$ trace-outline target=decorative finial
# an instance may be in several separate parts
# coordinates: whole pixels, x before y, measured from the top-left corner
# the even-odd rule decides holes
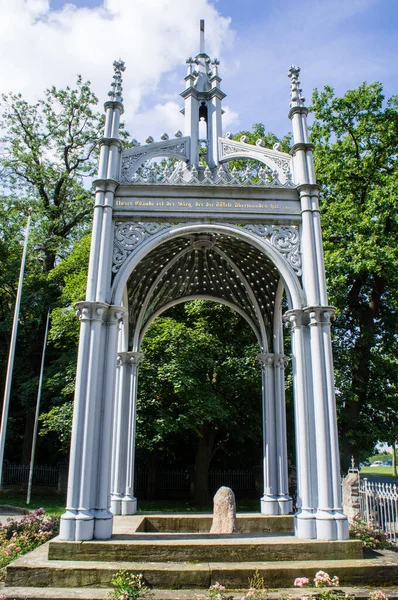
[[[220,65],[220,61],[216,58],[214,58],[212,62],[211,60],[211,64],[213,67],[213,76],[218,76],[218,66]]]
[[[116,59],[113,63],[114,71],[113,81],[111,84],[111,90],[108,94],[112,101],[123,102],[122,93],[122,74],[125,70],[125,62],[119,59],[118,62]]]
[[[205,23],[204,19],[201,19],[200,22],[200,54],[204,54],[205,52]]]
[[[292,64],[288,71],[288,77],[291,78],[291,98],[290,107],[300,106],[304,106],[305,98],[301,94],[302,90],[300,87],[299,75],[300,73],[300,67],[293,65]]]

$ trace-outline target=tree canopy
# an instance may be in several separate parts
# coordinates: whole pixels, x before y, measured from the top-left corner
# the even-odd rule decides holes
[[[380,413],[394,415],[393,420],[397,424],[398,398],[391,402],[398,375],[397,362],[398,296],[398,224],[397,217],[398,199],[396,190],[398,171],[398,96],[394,96],[386,102],[379,83],[369,84],[364,83],[358,89],[349,91],[342,98],[336,97],[332,88],[326,87],[321,93],[315,89],[312,100],[312,109],[315,119],[311,132],[312,140],[315,144],[315,163],[317,179],[322,188],[321,207],[326,270],[330,300],[338,309],[334,326],[337,387],[339,394],[339,417],[344,464],[347,465],[352,453],[358,461],[361,448],[368,449],[378,440],[390,441],[396,436],[395,429],[387,426],[385,419],[379,417]]]

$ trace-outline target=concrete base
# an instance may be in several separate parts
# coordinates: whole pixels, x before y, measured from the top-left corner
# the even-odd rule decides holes
[[[126,496],[122,498],[121,505],[121,513],[123,516],[134,515],[137,513],[137,499],[134,497]]]
[[[261,514],[266,515],[280,515],[280,510],[277,497],[264,495],[261,499]]]
[[[103,588],[93,588],[89,589],[79,588],[72,589],[58,588],[42,588],[34,587],[30,588],[10,587],[5,588],[0,582],[0,594],[7,592],[7,600],[105,600],[109,599],[111,589]],[[152,600],[191,600],[195,598],[202,600],[208,599],[208,593],[202,589],[187,589],[171,590],[151,589],[151,596]],[[280,596],[299,600],[303,592],[299,592],[297,588],[280,588],[277,590],[267,592],[267,600],[280,600]],[[357,587],[345,587],[339,589],[349,597],[364,600],[368,600],[370,592],[369,589]],[[389,600],[398,600],[398,589],[387,589],[383,587],[383,591]],[[232,600],[241,600],[242,596],[242,591],[235,591],[228,590],[228,597]],[[307,589],[308,593],[313,596],[317,594],[318,590],[316,589]]]
[[[161,588],[167,590],[185,589],[187,594],[180,599],[193,597],[193,589],[205,597],[205,590],[217,581],[231,589],[247,589],[249,579],[258,570],[268,588],[283,588],[297,577],[305,576],[311,579],[319,569],[339,577],[342,586],[353,585],[369,585],[378,586],[396,582],[398,575],[398,555],[392,552],[369,552],[365,560],[360,542],[356,540],[342,541],[300,540],[292,535],[292,516],[238,515],[238,528],[252,531],[229,535],[212,535],[208,533],[212,515],[140,515],[114,518],[114,537],[110,540],[93,540],[82,542],[70,542],[56,539],[13,562],[7,569],[5,593],[8,600],[59,598],[63,600],[106,598],[112,576],[121,568],[143,574],[145,581],[156,590],[154,600],[179,600],[177,592],[160,592]],[[284,533],[273,533],[269,528],[286,528]],[[181,533],[181,528],[190,529],[192,533]],[[295,519],[301,525],[305,520]],[[303,592],[297,589],[297,598]],[[47,588],[42,593],[39,588]]]
[[[96,560],[84,561],[48,560],[48,543],[7,566],[6,587],[48,587],[73,589],[77,588],[109,588],[110,579],[120,569],[130,570],[136,573],[142,573],[146,582],[156,589],[174,589],[185,588],[206,590],[209,586],[217,581],[231,589],[248,588],[248,580],[258,570],[268,588],[279,588],[293,582],[295,578],[304,576],[313,579],[317,570],[324,570],[332,576],[337,575],[342,586],[351,585],[368,585],[377,586],[390,584],[395,586],[398,576],[398,558],[395,553],[387,551],[374,553],[373,557],[362,559],[315,559],[308,561],[280,561],[266,562],[262,561],[210,562],[163,562]],[[301,555],[298,548],[297,555]]]

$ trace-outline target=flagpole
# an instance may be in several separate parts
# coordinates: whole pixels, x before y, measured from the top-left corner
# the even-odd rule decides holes
[[[48,309],[46,324],[43,347],[41,365],[39,383],[36,406],[35,419],[34,425],[32,445],[30,465],[28,487],[26,504],[30,504],[32,486],[34,461],[35,455],[37,434],[38,428],[38,421],[39,415],[44,369],[45,358],[48,334],[50,315],[50,309]]]
[[[23,252],[21,263],[18,288],[15,307],[10,346],[6,378],[2,415],[0,433],[0,490],[3,486],[2,481],[4,457],[5,442],[11,389],[15,352],[18,324],[24,274],[25,268],[27,250],[31,219],[32,209],[29,209]]]

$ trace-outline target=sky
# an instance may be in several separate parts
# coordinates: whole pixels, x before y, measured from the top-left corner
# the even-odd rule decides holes
[[[182,99],[178,94],[184,89],[185,59],[199,52],[199,21],[204,17],[206,24],[206,52],[220,60],[221,87],[227,96],[224,102],[224,133],[250,129],[253,123],[263,122],[267,130],[281,136],[290,131],[289,109],[289,81],[286,70],[293,63],[300,66],[303,94],[309,103],[313,88],[331,84],[340,95],[364,82],[382,81],[387,98],[397,92],[398,70],[397,50],[398,0],[257,0],[70,0],[0,0],[0,92],[21,92],[26,99],[33,102],[50,86],[64,87],[75,84],[77,73],[90,82],[101,103],[106,101],[113,73],[112,61],[121,58],[127,63],[124,75],[124,120],[132,137],[142,141],[150,135],[157,141],[164,131],[172,136],[177,129],[183,130]]]

